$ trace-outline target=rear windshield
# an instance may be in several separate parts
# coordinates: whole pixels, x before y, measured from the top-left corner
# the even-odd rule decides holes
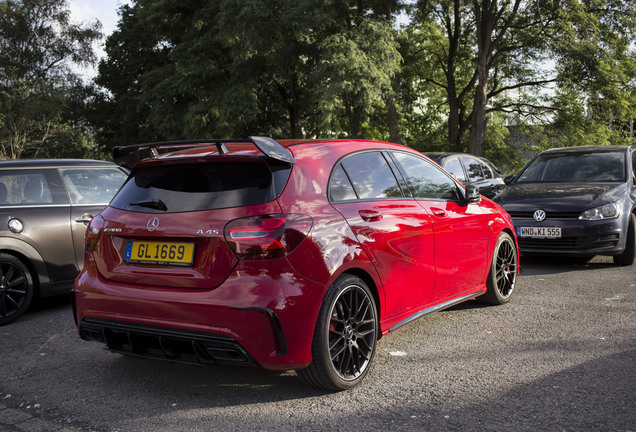
[[[111,202],[111,206],[119,209],[150,213],[164,213],[187,212],[263,204],[276,198],[281,192],[289,176],[290,169],[289,165],[281,166],[270,166],[263,161],[244,163],[199,163],[179,165],[165,165],[136,168],[129,179]]]
[[[625,153],[615,152],[602,152],[598,153],[586,153],[546,154],[538,157],[522,172],[517,181],[518,183],[535,182],[625,182],[626,175]]]

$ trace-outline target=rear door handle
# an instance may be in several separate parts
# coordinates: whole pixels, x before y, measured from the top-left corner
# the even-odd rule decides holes
[[[359,210],[358,212],[361,218],[365,221],[369,222],[378,221],[382,220],[383,217],[381,213],[377,211],[373,210]]]
[[[443,217],[447,214],[445,210],[443,209],[433,207],[430,209],[435,216]]]
[[[79,223],[83,223],[86,224],[90,223],[93,217],[93,215],[86,213],[87,214],[83,214],[82,216],[75,219],[75,222]]]

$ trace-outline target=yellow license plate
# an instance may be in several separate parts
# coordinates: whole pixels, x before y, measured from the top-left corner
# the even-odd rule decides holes
[[[140,263],[164,265],[191,266],[193,262],[195,243],[160,242],[131,240],[127,242],[125,254],[125,261],[131,263]]]

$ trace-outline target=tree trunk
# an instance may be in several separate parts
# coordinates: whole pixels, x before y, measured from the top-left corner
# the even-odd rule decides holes
[[[460,152],[464,151],[462,142],[461,121],[462,106],[464,98],[463,93],[458,96],[457,91],[457,60],[462,32],[461,21],[462,17],[461,12],[461,0],[454,0],[453,5],[453,13],[452,17],[448,17],[447,26],[447,35],[449,42],[447,63],[446,67],[447,95],[449,107],[448,130],[448,140],[451,151]]]
[[[288,108],[289,116],[290,128],[291,138],[298,139],[303,138],[302,133],[302,129],[301,127],[299,114],[297,105],[293,105]]]
[[[477,84],[474,98],[468,147],[469,153],[477,156],[481,156],[483,152],[483,144],[486,132],[486,110],[488,99],[488,75],[490,58],[492,47],[491,37],[496,19],[497,4],[497,0],[474,0],[473,3],[476,22],[477,52]]]
[[[389,126],[390,141],[395,143],[402,144],[401,138],[399,133],[398,122],[397,110],[396,106],[395,101],[392,95],[387,96],[387,102]]]
[[[345,110],[349,123],[349,132],[352,139],[362,139],[362,124],[361,117],[358,111],[349,103],[345,102]]]
[[[451,95],[449,90],[448,99],[449,106],[448,129],[448,141],[450,145],[450,150],[454,152],[462,152],[463,150],[461,143],[461,139],[459,131],[460,127],[459,110],[459,105],[455,95]]]
[[[401,144],[402,142],[399,130],[397,110],[395,100],[392,94],[389,94],[386,100],[388,112],[389,131],[390,141],[396,143]],[[383,0],[383,5],[384,13],[385,17],[388,22],[393,23],[392,10],[392,0]]]
[[[477,156],[482,156],[483,152],[483,143],[485,138],[487,121],[486,115],[486,111],[488,99],[488,69],[486,64],[482,63],[487,61],[480,59],[478,66],[478,81],[475,94],[474,99],[470,130],[468,152]]]

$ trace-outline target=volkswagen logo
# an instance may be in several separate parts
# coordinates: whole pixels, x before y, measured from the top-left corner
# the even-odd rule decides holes
[[[546,212],[543,210],[539,209],[534,212],[533,217],[535,221],[540,222],[544,221],[546,217]]]
[[[159,218],[155,217],[148,221],[147,226],[148,231],[155,231],[159,226]]]

